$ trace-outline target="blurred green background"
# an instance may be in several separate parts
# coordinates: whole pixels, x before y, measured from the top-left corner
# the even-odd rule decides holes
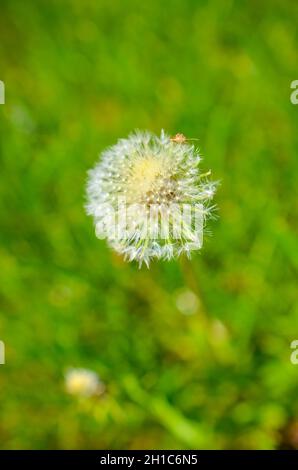
[[[290,103],[290,83],[298,77],[298,3],[291,0],[216,1],[60,0],[45,1],[1,0],[0,77],[6,84],[6,104],[0,107],[1,203],[0,338],[6,344],[6,364],[0,367],[0,448],[17,449],[93,448],[152,449],[233,448],[260,449],[298,448],[298,367],[290,363],[290,342],[298,337],[297,277],[298,247],[293,229],[297,198],[298,107]],[[103,149],[136,128],[160,132],[161,127],[172,135],[178,132],[200,139],[199,146],[204,156],[203,169],[212,169],[214,179],[222,180],[216,198],[219,220],[211,221],[203,250],[188,263],[184,260],[153,263],[150,270],[126,263],[95,237],[92,221],[84,212],[86,173]],[[65,393],[64,372],[71,366],[92,369],[99,374],[106,387],[105,395],[85,400]]]

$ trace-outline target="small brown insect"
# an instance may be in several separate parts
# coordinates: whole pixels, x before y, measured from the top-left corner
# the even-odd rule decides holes
[[[187,142],[188,141],[197,140],[199,139],[188,139],[181,133],[177,133],[175,136],[170,138],[171,141],[179,144],[183,144]]]

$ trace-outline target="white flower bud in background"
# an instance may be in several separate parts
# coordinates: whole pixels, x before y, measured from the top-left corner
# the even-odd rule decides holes
[[[137,260],[140,266],[144,261],[147,266],[152,258],[169,259],[185,252],[189,257],[191,251],[202,247],[205,222],[212,209],[210,202],[215,192],[216,184],[208,181],[209,172],[204,174],[199,171],[200,156],[196,148],[181,133],[171,138],[162,131],[160,138],[151,133],[137,131],[126,139],[120,139],[117,144],[102,153],[99,163],[89,173],[87,189],[87,200],[86,209],[88,214],[93,216],[96,228],[96,235],[100,238],[106,238],[110,246],[130,261]]]
[[[200,305],[200,302],[198,298],[194,292],[188,289],[184,289],[180,291],[179,291],[176,297],[176,305],[178,309],[182,314],[187,315],[191,315],[196,314],[198,310]]]
[[[99,395],[103,393],[105,389],[104,385],[101,381],[97,373],[91,370],[80,368],[71,368],[66,371],[65,377],[65,385],[66,391],[70,394],[82,397],[89,397]]]

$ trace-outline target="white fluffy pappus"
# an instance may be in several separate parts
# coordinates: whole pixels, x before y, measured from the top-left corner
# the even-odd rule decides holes
[[[140,266],[144,262],[148,267],[151,259],[170,259],[184,253],[190,256],[191,251],[201,249],[203,241],[203,233],[206,220],[214,207],[211,203],[217,184],[208,180],[210,172],[202,173],[199,168],[201,157],[196,147],[180,133],[173,139],[162,131],[160,137],[148,132],[135,131],[125,139],[121,139],[113,146],[104,151],[95,167],[88,172],[86,212],[94,218],[97,237],[106,239],[111,247],[130,261],[137,260]]]

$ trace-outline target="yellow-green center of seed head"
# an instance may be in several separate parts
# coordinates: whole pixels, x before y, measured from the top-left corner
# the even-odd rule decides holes
[[[179,201],[179,193],[176,182],[172,177],[169,170],[169,162],[165,159],[160,159],[150,155],[137,159],[130,168],[128,173],[126,176],[126,190],[127,202],[132,203],[145,204],[148,206],[153,205],[167,204]]]
[[[128,180],[128,192],[133,195],[135,199],[140,201],[144,199],[148,193],[158,191],[159,183],[165,172],[164,166],[162,161],[152,156],[142,158],[138,159],[132,166]]]
[[[141,188],[145,190],[150,189],[160,175],[163,169],[160,161],[153,157],[147,157],[141,159],[135,163],[131,171],[132,183],[136,185],[137,188]]]

